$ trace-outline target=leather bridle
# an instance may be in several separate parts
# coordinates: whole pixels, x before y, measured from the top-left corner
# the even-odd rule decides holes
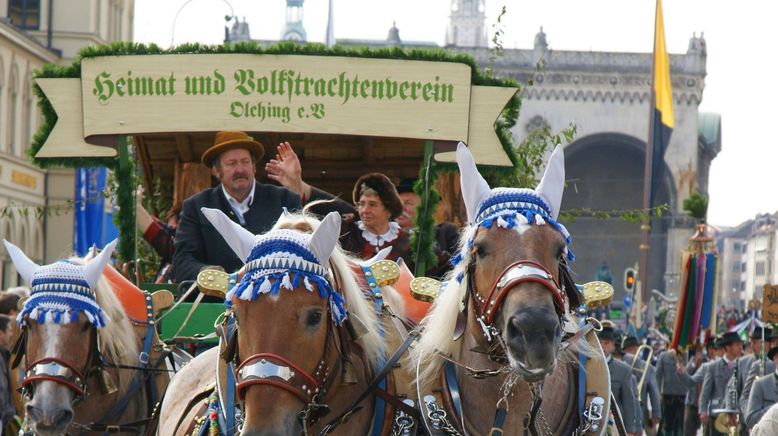
[[[509,291],[521,283],[538,283],[547,289],[552,297],[557,315],[562,319],[564,315],[564,304],[565,292],[553,274],[541,264],[528,260],[519,260],[506,267],[493,283],[485,300],[480,294],[475,283],[475,261],[468,266],[468,287],[467,292],[471,297],[476,319],[484,329],[487,340],[491,343],[491,337],[497,330],[494,326],[494,321]]]
[[[327,325],[326,339],[322,355],[313,371],[308,372],[287,358],[275,353],[257,353],[241,361],[236,347],[232,359],[236,365],[234,373],[235,377],[238,397],[242,400],[245,396],[245,390],[254,385],[267,385],[285,390],[293,394],[306,404],[318,403],[317,399],[322,399],[331,383],[330,377],[334,371],[328,365],[331,343],[334,343],[332,321],[328,320]],[[233,338],[237,339],[238,328]]]
[[[324,349],[316,367],[310,373],[291,360],[278,354],[262,352],[252,355],[241,361],[236,340],[240,329],[236,327],[224,351],[223,358],[228,362],[232,361],[234,365],[234,377],[238,399],[243,401],[247,389],[253,386],[264,385],[284,390],[294,395],[302,401],[304,406],[298,415],[304,426],[311,424],[327,413],[330,408],[323,402],[343,364],[342,359],[346,352],[338,349],[339,357],[331,368],[329,362],[332,347],[338,348],[336,337],[339,330],[335,328],[328,307],[327,314],[327,329]],[[339,342],[343,343],[344,338],[341,337]]]
[[[519,260],[509,265],[494,282],[486,299],[482,298],[475,287],[474,268],[473,263],[469,285],[472,289],[473,302],[476,316],[488,325],[492,324],[505,298],[510,290],[521,283],[538,283],[545,287],[550,293],[553,299],[557,315],[561,317],[564,313],[564,302],[565,294],[554,275],[542,265],[536,262],[528,260]]]
[[[102,361],[99,357],[99,348],[96,329],[91,327],[92,339],[88,356],[84,369],[79,370],[62,358],[51,356],[46,356],[28,364],[25,372],[25,376],[21,383],[20,390],[31,398],[33,394],[35,383],[41,381],[50,381],[66,387],[74,393],[74,402],[79,402],[87,396],[88,386],[88,378],[95,368]],[[27,339],[28,331],[25,325],[12,349],[16,355],[11,368],[16,369],[27,352]]]

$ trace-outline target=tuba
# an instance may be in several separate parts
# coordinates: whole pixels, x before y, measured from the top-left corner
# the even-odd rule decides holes
[[[738,398],[738,369],[739,359],[736,360],[733,373],[728,382],[726,387],[724,408],[712,410],[713,414],[719,414],[715,419],[714,426],[717,431],[732,436],[739,436],[739,421]],[[730,426],[729,418],[734,414],[734,425]]]

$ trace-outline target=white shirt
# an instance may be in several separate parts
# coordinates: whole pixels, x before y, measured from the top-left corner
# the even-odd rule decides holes
[[[245,225],[245,220],[243,216],[249,209],[253,202],[254,195],[255,191],[256,181],[254,181],[250,192],[248,196],[241,202],[238,201],[227,192],[222,183],[221,187],[224,194],[228,202],[235,213],[241,225]]]

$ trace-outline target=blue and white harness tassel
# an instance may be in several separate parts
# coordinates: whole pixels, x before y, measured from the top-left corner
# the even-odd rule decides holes
[[[575,256],[570,248],[572,238],[564,225],[552,218],[550,206],[532,189],[520,188],[496,188],[479,204],[475,222],[471,227],[488,229],[495,225],[507,229],[513,229],[523,224],[536,225],[550,225],[564,237],[566,245],[564,251],[567,261],[572,262]],[[470,252],[473,247],[475,231],[471,236],[456,255],[451,260],[451,264],[455,267],[465,260],[470,261]],[[464,273],[460,273],[456,278],[460,283],[464,276]]]
[[[315,283],[321,297],[327,299],[333,320],[339,326],[347,316],[343,297],[333,289],[330,283],[328,270],[307,247],[307,240],[309,236],[297,231],[282,229],[260,236],[251,252],[244,268],[244,275],[241,281],[227,293],[225,301],[226,306],[231,308],[233,296],[249,302],[264,294],[277,295],[281,289],[293,290],[303,284],[308,291],[313,292]]]

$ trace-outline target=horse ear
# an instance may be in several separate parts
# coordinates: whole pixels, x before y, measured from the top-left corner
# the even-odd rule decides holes
[[[460,173],[460,181],[462,194],[466,208],[469,222],[474,223],[478,210],[479,204],[488,196],[491,191],[488,184],[478,171],[473,156],[465,145],[460,141],[457,147],[457,161]]]
[[[557,219],[560,210],[564,186],[565,177],[564,154],[561,145],[557,145],[550,158],[542,178],[535,191],[544,199],[551,209],[551,215],[553,219]]]
[[[220,210],[202,207],[201,211],[208,220],[216,229],[239,258],[244,264],[249,256],[254,245],[255,235],[230,219]]]
[[[30,284],[34,273],[40,266],[35,263],[26,256],[21,249],[4,239],[3,241],[17,271],[28,284]]]
[[[368,260],[358,262],[363,266],[369,266],[378,261],[383,260],[388,256],[391,251],[393,247],[389,246],[381,250]]]
[[[92,288],[94,288],[102,275],[104,268],[111,259],[111,257],[118,242],[118,239],[114,239],[104,247],[102,251],[84,266],[84,276]]]
[[[327,263],[339,239],[341,224],[341,218],[339,213],[335,212],[330,212],[323,220],[311,237],[310,244],[310,248],[313,253],[322,264]]]

